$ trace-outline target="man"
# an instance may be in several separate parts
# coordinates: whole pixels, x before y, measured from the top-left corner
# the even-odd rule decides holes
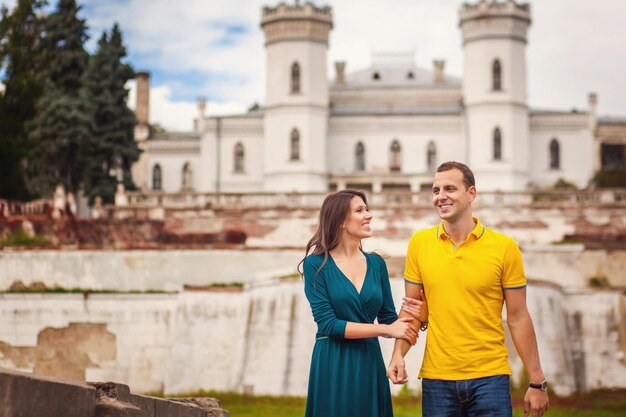
[[[509,377],[511,373],[508,362],[502,319],[502,306],[506,303],[508,324],[515,347],[528,372],[530,384],[524,399],[524,416],[541,417],[548,408],[547,385],[540,364],[534,328],[526,304],[526,283],[520,250],[512,239],[483,226],[478,218],[472,216],[471,205],[477,194],[473,172],[465,165],[457,162],[446,162],[438,167],[433,182],[433,204],[442,221],[438,226],[414,233],[409,243],[404,274],[406,297],[399,317],[410,317],[411,309],[414,316],[424,318],[427,310],[428,333],[423,364],[419,376],[422,380],[422,408],[424,417],[447,416],[512,416]],[[397,339],[387,374],[394,384],[404,384],[407,380],[404,358],[410,347],[408,342]]]

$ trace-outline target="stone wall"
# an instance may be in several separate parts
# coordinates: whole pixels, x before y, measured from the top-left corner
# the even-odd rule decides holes
[[[129,291],[180,291],[186,285],[203,286],[219,283],[250,283],[297,273],[296,268],[304,253],[302,249],[281,249],[267,248],[251,249],[240,248],[231,250],[221,249],[189,250],[134,250],[130,251],[96,250],[76,250],[0,251],[0,291],[7,291],[19,281],[28,287],[38,282],[49,289],[57,286],[70,289]],[[626,250],[585,250],[582,244],[562,245],[544,245],[527,243],[521,245],[527,276],[557,284],[565,288],[586,288],[592,278],[604,277],[611,287],[626,287],[626,275],[623,271],[626,260]],[[387,255],[390,274],[399,278],[403,274],[405,241],[387,241],[373,238],[365,242],[365,249],[369,251],[375,250]]]
[[[128,385],[136,392],[184,393],[204,389],[278,395],[305,395],[315,328],[295,267],[303,255],[303,246],[316,228],[317,205],[306,208],[189,209],[162,209],[162,220],[136,217],[85,221],[75,230],[71,219],[53,221],[47,218],[0,219],[0,234],[33,220],[36,232],[57,238],[54,249],[5,249],[0,252],[0,291],[30,287],[43,291],[56,287],[81,289],[79,293],[0,293],[0,366],[78,380],[117,381]],[[626,302],[622,289],[589,289],[592,278],[611,287],[626,288],[626,247],[626,208],[622,206],[532,207],[497,206],[495,200],[475,209],[483,224],[514,237],[521,246],[528,277],[537,279],[528,288],[528,304],[536,327],[542,364],[555,392],[561,394],[604,387],[626,387]],[[406,243],[413,232],[439,222],[433,210],[425,206],[391,205],[374,208],[374,237],[366,241],[365,249],[386,254],[397,306],[403,293],[402,276]],[[411,388],[419,389],[418,373],[424,346],[421,340],[407,357]],[[202,236],[217,236],[227,230],[246,241],[224,247],[225,234],[218,245],[207,243]],[[521,365],[509,337],[507,341],[515,380],[521,377]],[[393,340],[381,340],[384,357],[390,358]],[[162,240],[163,230],[175,237],[167,244]],[[226,283],[244,284],[226,288],[211,286]],[[97,293],[106,290],[119,293]]]
[[[214,283],[251,282],[296,273],[296,266],[304,254],[303,250],[286,250],[209,249],[205,250],[135,250],[129,251],[99,250],[76,250],[0,251],[0,291],[5,291],[19,280],[27,286],[39,281],[49,288],[57,286],[68,289],[75,288],[98,290],[137,291],[178,291],[183,289],[185,285],[202,286]]]
[[[58,379],[0,368],[0,417],[32,416],[41,417],[194,417],[228,417],[230,413],[220,408],[218,400],[211,398],[192,398],[171,400],[132,394],[127,385],[112,383],[84,383],[79,381]]]
[[[134,206],[111,209],[107,219],[84,220],[67,217],[57,219],[44,215],[16,216],[0,219],[0,238],[28,223],[35,233],[46,237],[57,247],[134,249],[139,248],[195,248],[219,245],[238,245],[251,248],[302,248],[316,227],[319,205],[323,195],[297,195],[296,205],[289,206],[289,195],[285,195],[285,204],[268,207],[255,205],[254,200],[247,203],[236,200],[230,205],[221,207],[189,207],[184,205],[176,208]],[[485,225],[513,237],[521,244],[549,244],[567,242],[580,242],[588,248],[613,250],[626,248],[626,198],[615,192],[615,201],[607,205],[599,201],[563,203],[559,200],[552,205],[549,194],[543,197],[547,201],[533,204],[527,201],[535,197],[529,194],[494,194],[480,195],[473,211]],[[372,204],[374,245],[383,247],[393,255],[402,256],[408,240],[413,232],[436,224],[440,221],[429,204],[429,195],[415,194],[381,195],[373,194],[372,200],[385,199]],[[278,204],[280,195],[264,196]],[[571,194],[578,199],[583,198],[585,194]],[[602,194],[590,194],[592,198],[600,198]]]
[[[116,381],[127,384],[136,392],[190,393],[199,389],[278,395],[306,395],[309,366],[316,328],[300,280],[296,278],[254,283],[242,288],[189,291],[173,294],[1,294],[0,302],[0,366],[27,371],[37,370],[58,377],[75,377],[83,375],[85,380]],[[622,292],[613,290],[580,290],[571,294],[550,283],[531,282],[528,292],[528,305],[535,324],[543,368],[555,392],[561,394],[606,387],[626,387],[626,316],[625,312],[626,298]],[[419,389],[418,373],[425,343],[421,339],[406,357],[411,389]],[[515,382],[521,377],[521,363],[509,340],[509,349]],[[402,279],[391,279],[396,306],[400,305],[404,286]],[[384,357],[388,362],[393,346],[393,340],[380,339]],[[394,385],[394,393],[401,388]]]

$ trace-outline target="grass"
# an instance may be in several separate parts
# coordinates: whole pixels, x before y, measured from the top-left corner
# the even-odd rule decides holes
[[[52,244],[47,238],[40,236],[30,236],[21,228],[16,231],[5,236],[4,238],[0,239],[0,247],[3,246],[47,246]]]
[[[218,399],[222,407],[233,416],[240,417],[304,417],[306,398],[300,397],[247,396],[240,394],[200,391],[184,397],[210,396]],[[603,390],[562,398],[551,395],[551,406],[546,416],[551,417],[621,417],[626,415],[626,390]],[[405,394],[393,398],[394,417],[421,417],[421,406],[419,398]],[[523,411],[521,406],[515,406],[513,417],[523,417]],[[514,397],[514,404],[521,404],[520,399]]]
[[[57,287],[45,288],[31,288],[9,289],[4,291],[0,291],[0,293],[28,294],[31,293],[47,293],[70,294],[171,294],[172,292],[161,290],[148,290],[144,291],[134,290],[125,291],[111,290],[98,290],[82,288],[66,288],[55,286]]]
[[[232,281],[234,282],[214,282],[207,285],[207,287],[212,288],[219,288],[230,287],[243,288],[245,283],[237,281]]]

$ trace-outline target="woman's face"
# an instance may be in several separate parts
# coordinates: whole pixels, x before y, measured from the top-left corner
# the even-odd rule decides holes
[[[359,240],[370,237],[372,235],[370,222],[371,223],[372,216],[369,212],[367,206],[361,197],[355,196],[351,199],[349,210],[343,224],[343,229],[344,233]]]

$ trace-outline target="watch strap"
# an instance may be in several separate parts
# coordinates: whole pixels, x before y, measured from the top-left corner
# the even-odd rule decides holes
[[[529,387],[536,389],[539,389],[545,391],[547,390],[547,382],[545,379],[540,383],[529,383]]]

